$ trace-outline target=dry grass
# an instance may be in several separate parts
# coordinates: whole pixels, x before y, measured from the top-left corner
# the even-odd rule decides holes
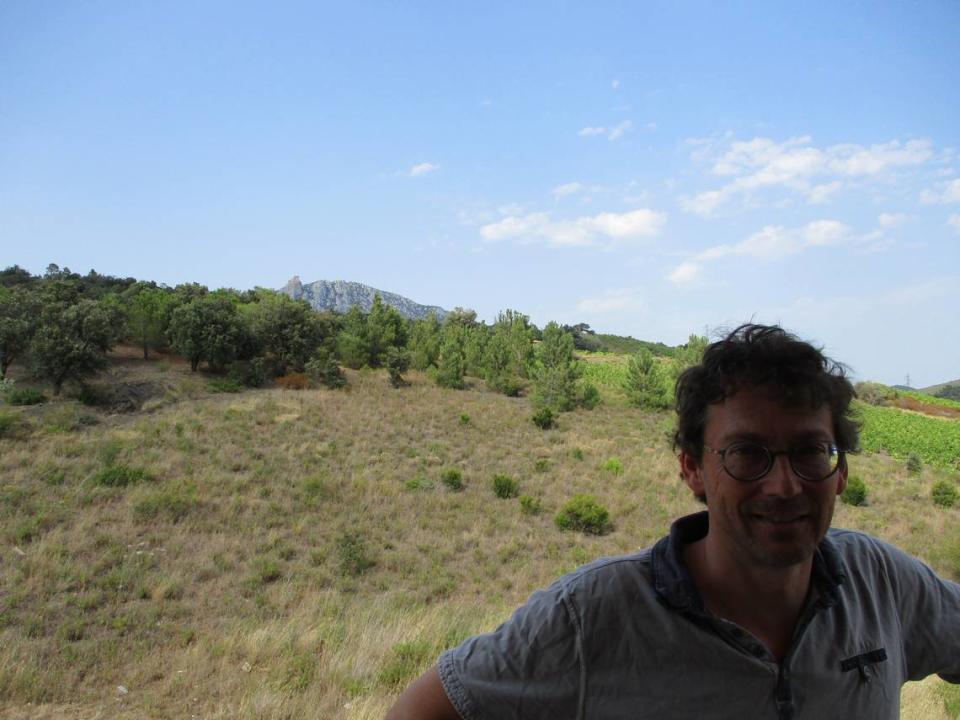
[[[107,416],[69,399],[18,411],[26,432],[0,442],[0,712],[4,717],[95,718],[380,718],[401,685],[465,636],[494,626],[535,589],[593,557],[633,551],[661,537],[673,518],[699,508],[679,482],[667,439],[671,418],[611,404],[560,416],[560,429],[543,432],[531,424],[529,402],[489,393],[479,387],[460,392],[438,389],[426,377],[411,373],[409,388],[390,389],[385,373],[351,372],[348,391],[271,389],[232,395],[209,395],[204,380],[177,362],[125,359],[112,367],[111,381],[146,377],[162,388],[143,413]],[[868,508],[839,508],[837,524],[865,529],[919,554],[946,576],[960,577],[960,511],[933,508],[929,488],[946,470],[911,476],[887,457],[862,456],[852,462],[871,492]],[[600,538],[558,532],[552,516],[571,496],[586,491],[610,509],[615,531]],[[905,717],[934,717],[943,704],[934,682],[905,689]],[[521,493],[541,499],[543,513],[525,514],[517,498],[498,500],[491,487],[495,473],[518,479]],[[144,470],[149,478],[123,485],[97,485],[98,471],[118,466]],[[465,489],[453,493],[439,479],[449,467],[461,470]]]

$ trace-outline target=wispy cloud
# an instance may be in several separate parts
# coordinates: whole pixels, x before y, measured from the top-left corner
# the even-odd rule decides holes
[[[585,190],[586,186],[579,182],[570,182],[555,187],[549,192],[557,199],[576,194]]]
[[[537,212],[507,217],[497,222],[484,225],[480,230],[481,236],[488,241],[516,240],[522,242],[541,242],[561,246],[608,246],[654,236],[660,232],[666,221],[666,215],[646,208],[623,213],[603,213],[571,219],[553,219],[547,212]]]
[[[626,120],[613,127],[599,126],[590,126],[582,128],[577,134],[582,137],[601,136],[606,136],[609,141],[616,141],[633,128],[633,124],[631,120]]]
[[[947,224],[954,230],[960,234],[960,214],[951,214],[948,219]]]
[[[704,249],[672,270],[668,275],[668,279],[675,284],[680,285],[688,284],[699,276],[705,263],[712,262],[729,256],[745,256],[770,261],[777,260],[800,252],[808,248],[838,244],[851,236],[850,228],[844,224],[835,220],[818,220],[799,228],[792,229],[774,225],[766,226],[737,244],[721,244]]]
[[[927,204],[949,204],[960,203],[960,179],[956,179],[950,182],[940,184],[936,190],[925,190],[921,195],[921,201]]]
[[[740,141],[724,138],[719,145],[703,139],[689,141],[692,160],[712,162],[711,175],[731,180],[718,188],[679,199],[686,211],[708,216],[735,197],[752,195],[771,188],[785,189],[801,195],[809,202],[815,204],[826,202],[852,179],[877,177],[898,168],[920,165],[934,157],[931,143],[926,140],[893,141],[876,145],[839,144],[820,148],[813,145],[811,136],[800,136],[779,143],[769,138],[758,137],[748,141]]]
[[[440,165],[428,162],[424,162],[412,166],[409,171],[409,177],[414,178],[422,176],[440,169]]]
[[[621,313],[625,311],[638,312],[646,310],[647,306],[640,290],[635,288],[611,289],[599,295],[582,299],[578,301],[576,308],[579,313],[598,315]]]
[[[898,227],[907,221],[907,216],[903,214],[893,213],[881,213],[878,217],[878,221],[881,228],[886,229],[892,229]]]

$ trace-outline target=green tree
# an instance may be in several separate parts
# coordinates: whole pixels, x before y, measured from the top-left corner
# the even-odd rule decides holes
[[[192,371],[196,371],[204,360],[213,372],[222,371],[231,361],[243,355],[244,346],[249,342],[246,331],[236,306],[225,292],[199,296],[172,311],[168,333],[171,346],[189,360]]]
[[[563,330],[557,323],[551,322],[545,328],[542,334],[543,338],[536,351],[536,364],[533,371],[533,400],[538,407],[548,407],[558,411],[566,411],[573,407],[576,395],[576,382],[580,375],[580,368],[574,357],[574,343],[572,334]]]
[[[493,328],[492,334],[486,345],[484,360],[487,382],[494,389],[509,395],[515,395],[519,393],[528,377],[534,356],[533,341],[534,332],[526,315],[508,309],[499,314]]]
[[[661,366],[648,349],[643,348],[629,358],[626,377],[624,381],[624,389],[631,404],[648,409],[662,409],[669,405],[663,370]]]
[[[142,283],[137,283],[128,290],[127,325],[133,337],[142,348],[144,359],[148,359],[148,351],[151,347],[156,350],[166,343],[165,332],[174,301],[173,295],[168,291]]]
[[[8,288],[0,287],[0,378],[5,377],[8,369],[14,360],[25,355],[36,329],[40,304],[38,294],[27,284],[16,284]]]
[[[442,327],[435,313],[430,313],[426,318],[412,323],[409,335],[409,343],[408,348],[411,354],[411,363],[414,368],[422,371],[436,365],[440,354],[440,349],[442,342]]]
[[[391,384],[394,388],[399,388],[407,384],[406,380],[401,376],[410,368],[411,355],[407,349],[391,346],[387,349],[386,356],[385,365],[388,371]]]
[[[406,323],[397,309],[384,303],[379,294],[376,294],[366,324],[369,349],[369,357],[368,364],[372,367],[379,367],[385,364],[387,351],[391,347],[401,348],[407,344],[407,332]]]
[[[707,337],[693,334],[689,335],[687,343],[676,348],[673,354],[674,360],[670,367],[670,376],[671,384],[675,385],[676,381],[685,370],[700,363],[709,341]]]
[[[367,317],[358,306],[352,306],[343,317],[342,328],[337,337],[337,349],[339,357],[345,366],[353,369],[357,369],[370,364],[371,350],[367,329]]]
[[[247,317],[255,345],[277,374],[285,374],[289,371],[302,372],[306,363],[323,339],[319,317],[306,301],[293,299],[286,295],[272,290],[258,288],[254,297],[255,301],[244,307],[244,313]]]
[[[30,345],[31,364],[35,375],[52,382],[54,395],[59,395],[64,383],[69,380],[82,380],[106,365],[106,354],[122,336],[123,316],[121,305],[113,295],[99,301],[81,299],[72,304],[46,303],[40,313],[39,325]]]
[[[458,336],[456,332],[445,333],[445,338],[441,349],[436,381],[439,386],[455,389],[461,389],[465,386],[464,379],[464,366],[463,349]]]

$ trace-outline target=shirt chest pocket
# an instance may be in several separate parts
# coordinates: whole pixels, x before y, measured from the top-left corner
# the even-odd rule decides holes
[[[840,662],[841,687],[848,693],[848,697],[860,711],[855,717],[886,717],[899,706],[899,683],[894,663],[888,654],[886,647],[877,645],[866,651],[844,657]]]

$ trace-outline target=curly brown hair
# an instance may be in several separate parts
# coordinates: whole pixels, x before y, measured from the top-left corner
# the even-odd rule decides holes
[[[702,462],[705,424],[709,405],[720,403],[744,387],[763,387],[773,392],[778,401],[789,407],[809,407],[814,410],[827,403],[832,413],[835,441],[842,454],[858,450],[859,424],[850,405],[856,395],[845,366],[825,356],[821,350],[776,326],[743,324],[706,348],[701,363],[684,371],[678,379],[675,392],[676,409],[678,420],[674,438],[674,449],[680,449]]]

